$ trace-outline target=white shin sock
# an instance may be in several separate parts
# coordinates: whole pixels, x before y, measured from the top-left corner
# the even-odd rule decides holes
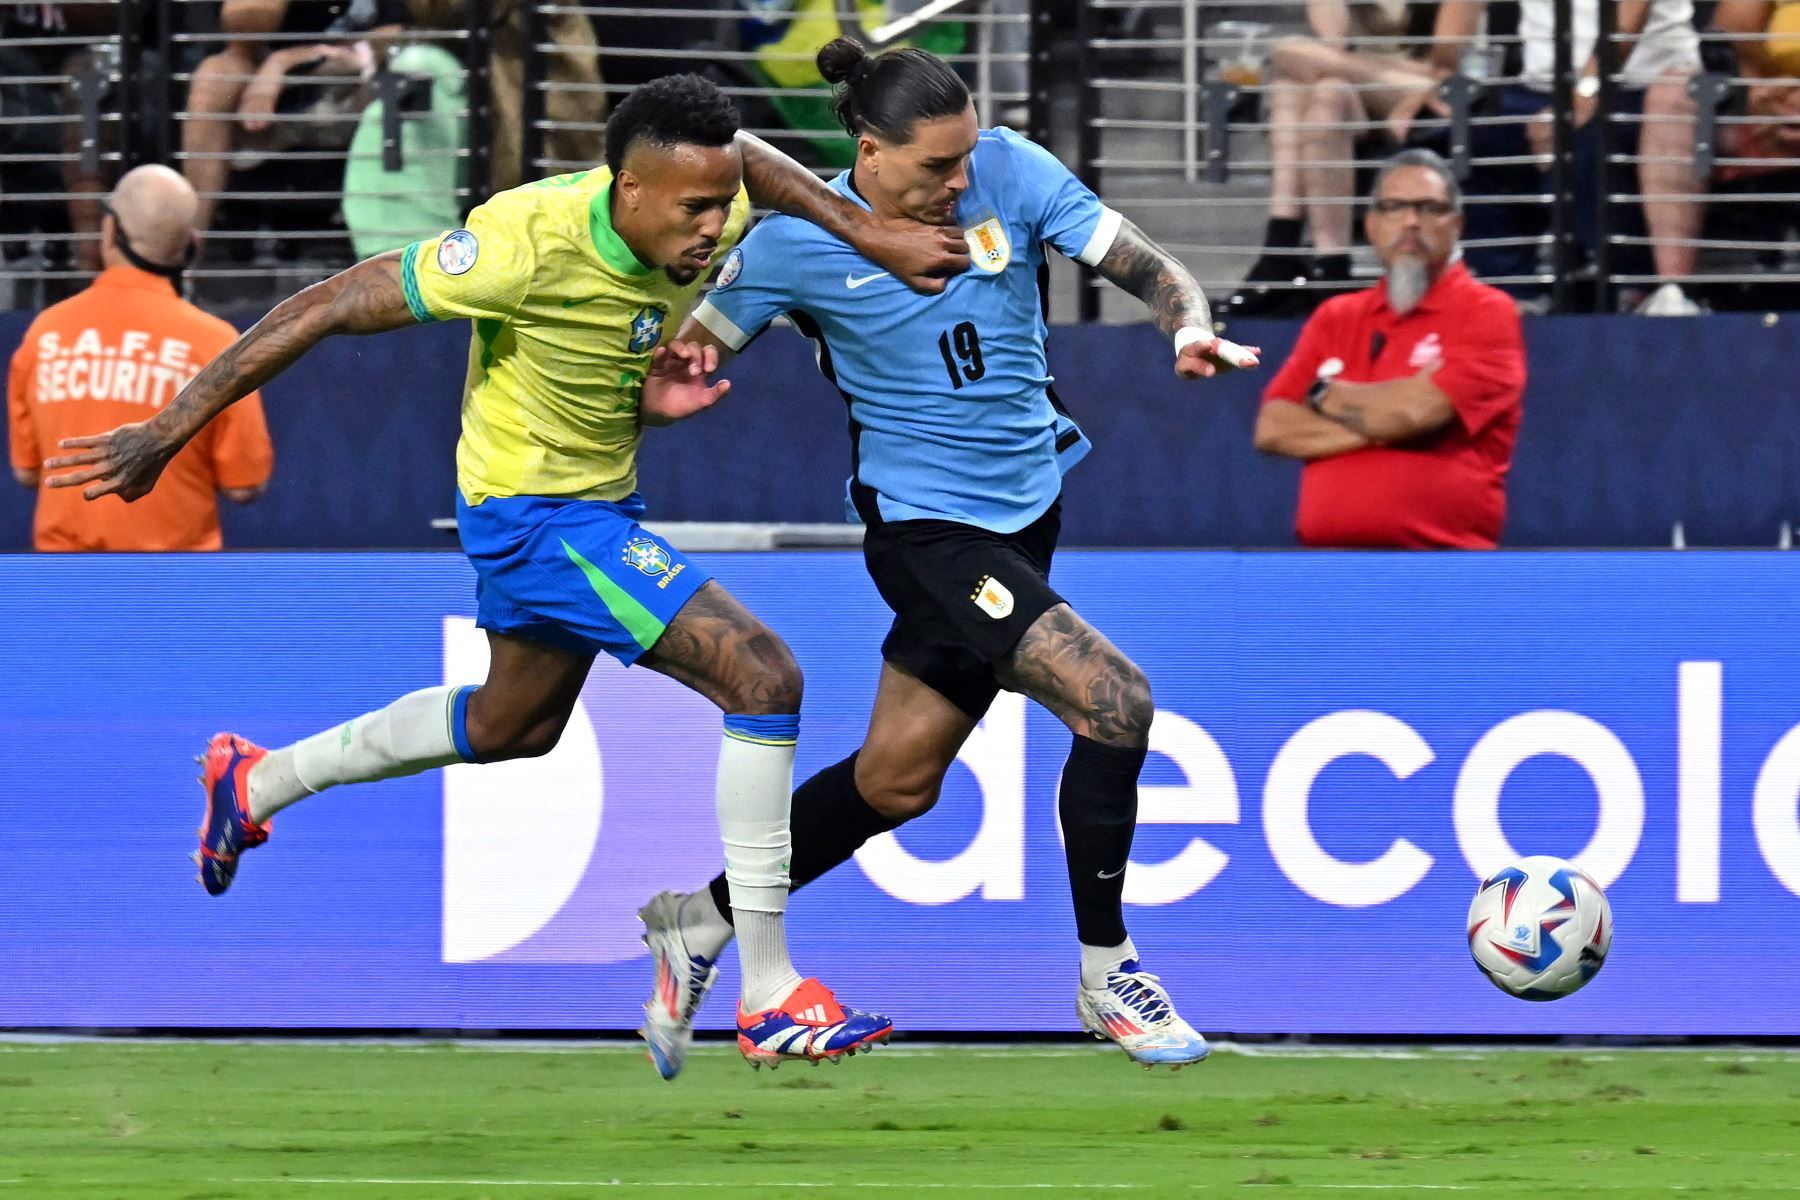
[[[1109,974],[1125,962],[1137,958],[1137,951],[1129,936],[1124,943],[1114,947],[1095,947],[1084,944],[1080,946],[1082,987],[1089,989],[1104,989]]]
[[[271,752],[249,772],[249,803],[251,817],[259,823],[301,798],[337,785],[394,778],[466,760],[458,748],[462,730],[453,727],[458,717],[457,696],[465,687],[447,686],[412,692],[384,708],[356,718],[343,725]]]
[[[802,980],[789,959],[783,918],[789,887],[788,867],[791,847],[789,825],[793,763],[798,727],[798,715],[753,717],[728,715],[718,764],[717,809],[743,975],[743,1001],[746,1011],[758,1012],[781,1003]]]

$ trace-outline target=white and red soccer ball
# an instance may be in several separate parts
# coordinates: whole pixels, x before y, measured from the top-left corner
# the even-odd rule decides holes
[[[1570,995],[1591,980],[1605,962],[1614,932],[1609,903],[1598,884],[1575,864],[1551,856],[1530,856],[1504,867],[1483,881],[1470,907],[1467,926],[1469,947],[1478,966],[1495,985],[1510,994],[1527,1000],[1548,1001]]]

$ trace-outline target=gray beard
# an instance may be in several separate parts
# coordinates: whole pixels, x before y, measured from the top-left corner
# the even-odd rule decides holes
[[[1395,312],[1402,315],[1409,313],[1421,302],[1430,285],[1431,280],[1427,264],[1421,260],[1410,256],[1397,257],[1389,266],[1386,277],[1388,303]]]

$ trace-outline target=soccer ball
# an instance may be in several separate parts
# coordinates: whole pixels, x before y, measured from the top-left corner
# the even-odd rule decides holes
[[[1495,985],[1511,995],[1531,1001],[1550,1001],[1572,994],[1590,981],[1605,962],[1614,929],[1609,905],[1599,885],[1576,865],[1552,856],[1530,856],[1505,867],[1483,881],[1469,909],[1467,929],[1469,947],[1478,967]]]

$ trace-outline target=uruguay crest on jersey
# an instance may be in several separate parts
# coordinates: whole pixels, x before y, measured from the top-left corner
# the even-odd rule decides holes
[[[991,217],[964,231],[973,265],[984,272],[997,274],[1005,268],[1010,261],[1011,249],[1004,226],[998,217]]]

